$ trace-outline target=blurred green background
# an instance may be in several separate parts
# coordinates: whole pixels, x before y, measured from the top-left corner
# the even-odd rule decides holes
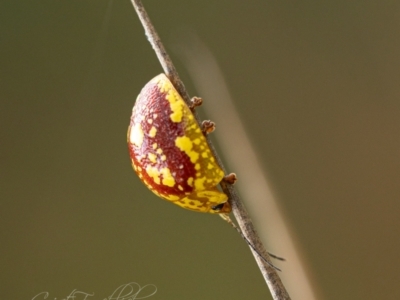
[[[90,299],[104,299],[123,283],[154,284],[158,290],[152,299],[268,299],[269,293],[245,243],[232,229],[215,216],[189,212],[156,198],[138,179],[131,168],[126,142],[126,132],[132,107],[142,85],[162,71],[129,0],[15,1],[5,0],[0,3],[0,62],[1,212],[0,299],[31,299],[40,292],[49,291],[49,299],[64,299],[75,289],[94,294]],[[399,299],[400,239],[400,162],[400,100],[399,67],[400,1],[298,1],[276,0],[168,1],[146,0],[145,5],[168,50],[181,29],[189,29],[198,34],[214,54],[221,67],[245,126],[297,240],[302,248],[320,299]],[[198,94],[178,57],[172,56],[191,95]]]

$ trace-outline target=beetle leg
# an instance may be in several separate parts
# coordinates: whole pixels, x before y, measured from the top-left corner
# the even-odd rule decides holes
[[[227,175],[222,179],[229,184],[233,184],[232,185],[236,183],[237,179],[237,177],[235,173],[231,173]]]
[[[202,98],[198,97],[193,97],[191,100],[191,105],[190,103],[189,108],[193,111],[194,111],[196,107],[201,106],[203,102]]]
[[[209,120],[204,120],[201,125],[202,125],[202,131],[204,135],[206,135],[213,132],[214,131],[216,126],[215,127],[215,123]]]

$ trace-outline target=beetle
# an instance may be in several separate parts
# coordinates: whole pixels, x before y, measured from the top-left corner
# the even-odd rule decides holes
[[[193,211],[211,213],[229,213],[231,209],[227,195],[219,190],[217,186],[225,176],[223,171],[218,164],[194,115],[191,110],[165,74],[160,74],[148,82],[143,88],[137,98],[133,108],[127,135],[128,147],[133,168],[143,183],[156,195],[179,206]]]

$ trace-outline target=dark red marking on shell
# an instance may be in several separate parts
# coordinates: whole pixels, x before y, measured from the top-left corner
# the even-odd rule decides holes
[[[190,159],[185,153],[175,146],[175,139],[179,136],[184,136],[185,132],[186,119],[185,115],[179,123],[172,122],[171,117],[172,111],[168,100],[165,93],[161,93],[157,83],[150,81],[142,90],[134,106],[130,122],[130,127],[133,128],[135,124],[140,123],[144,134],[144,138],[141,147],[138,147],[134,144],[128,142],[130,156],[133,160],[136,167],[141,167],[142,171],[136,170],[137,174],[143,177],[144,181],[151,186],[152,189],[163,195],[181,195],[193,192],[193,187],[189,186],[187,181],[190,177],[194,178],[196,173],[194,166]],[[155,167],[159,170],[163,168],[168,168],[175,179],[175,186],[171,187],[161,184],[155,183],[153,178],[148,175],[146,169],[149,165]],[[158,157],[155,164],[148,157],[148,153],[153,153],[157,152],[153,148],[153,143],[157,143],[158,147],[162,150],[167,159],[163,161]],[[157,131],[155,137],[150,137],[149,133],[153,125]],[[178,185],[182,186],[182,190],[178,189]],[[158,115],[154,119],[154,114]],[[151,119],[151,124],[147,121]]]

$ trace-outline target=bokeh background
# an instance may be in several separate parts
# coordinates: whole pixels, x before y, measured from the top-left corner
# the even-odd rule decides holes
[[[153,284],[158,288],[152,299],[268,299],[269,293],[245,243],[232,229],[215,216],[189,212],[156,198],[138,179],[131,168],[126,143],[126,130],[134,101],[144,83],[162,71],[129,0],[7,1],[0,2],[0,134],[1,142],[0,223],[1,251],[0,298],[5,299],[31,299],[40,292],[47,291],[50,299],[64,299],[75,289],[94,294],[90,299],[104,299],[123,283]],[[166,1],[146,0],[145,5],[167,48],[172,50],[182,29],[194,31],[216,57],[251,141],[304,258],[318,299],[399,299],[400,205],[400,137],[400,60],[400,3],[396,1],[296,1],[278,0]],[[180,57],[171,54],[191,95],[199,95]],[[285,249],[276,249],[265,239],[266,246],[283,255]],[[262,218],[256,218],[256,227],[263,227]]]

